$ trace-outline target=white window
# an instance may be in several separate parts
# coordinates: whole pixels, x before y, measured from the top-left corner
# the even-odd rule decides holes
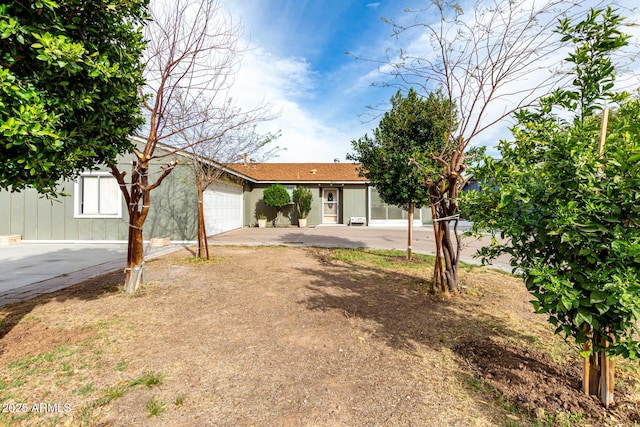
[[[120,218],[122,214],[121,192],[117,181],[111,174],[107,173],[94,172],[81,175],[75,184],[75,216],[89,218]]]

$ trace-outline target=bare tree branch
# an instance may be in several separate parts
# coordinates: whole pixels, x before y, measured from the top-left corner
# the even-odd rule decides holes
[[[181,150],[189,149],[198,154],[198,147],[224,140],[226,136],[257,122],[273,118],[266,105],[262,104],[249,111],[241,111],[235,107],[229,95],[244,49],[241,39],[241,27],[222,9],[219,0],[176,0],[172,1],[152,0],[150,4],[151,20],[146,28],[145,76],[146,86],[140,89],[141,102],[146,112],[145,142],[143,150],[134,149],[135,160],[132,165],[132,174],[127,188],[124,172],[120,172],[115,164],[108,165],[118,182],[127,202],[129,217],[129,251],[127,259],[126,289],[132,293],[140,285],[135,282],[133,272],[139,268],[144,268],[144,255],[142,243],[142,231],[151,203],[151,192],[160,186],[177,165],[173,161],[163,167],[160,175],[150,182],[150,162],[176,153]],[[160,142],[169,152],[160,154],[156,151]]]
[[[476,0],[471,13],[465,13],[457,2],[445,0],[432,0],[428,8],[408,11],[413,20],[408,22],[406,16],[396,20],[387,19],[396,38],[413,40],[408,47],[386,52],[386,60],[378,61],[380,72],[394,79],[381,84],[419,88],[424,96],[441,89],[451,106],[441,117],[450,127],[440,153],[429,153],[441,166],[441,170],[427,171],[420,164],[414,163],[422,172],[432,197],[434,219],[442,230],[436,243],[444,252],[447,282],[450,292],[458,289],[457,266],[460,240],[452,241],[449,225],[454,220],[454,235],[459,219],[458,195],[466,181],[462,175],[465,169],[466,151],[472,141],[479,135],[519,110],[532,105],[553,89],[567,85],[566,76],[556,65],[562,63],[562,40],[555,31],[560,18],[573,17],[585,12],[579,1],[569,2],[562,0]]]

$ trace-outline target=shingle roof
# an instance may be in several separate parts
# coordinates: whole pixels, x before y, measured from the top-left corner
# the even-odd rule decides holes
[[[358,170],[361,165],[350,163],[239,163],[226,165],[228,168],[255,181],[270,182],[296,182],[300,181],[313,182],[368,182],[367,178],[359,176]]]

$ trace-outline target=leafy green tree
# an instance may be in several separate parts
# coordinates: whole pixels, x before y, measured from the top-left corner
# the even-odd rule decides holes
[[[143,82],[140,58],[145,45],[141,30],[146,18],[146,0],[107,1],[83,0],[43,0],[32,2],[4,2],[0,7],[0,130],[3,157],[0,166],[0,188],[17,192],[30,186],[43,194],[55,196],[59,179],[73,177],[81,171],[111,160],[132,147],[129,137],[143,123],[136,91]]]
[[[638,338],[640,315],[640,168],[640,99],[612,91],[615,74],[611,59],[613,51],[627,44],[628,36],[618,31],[624,20],[611,8],[604,10],[592,10],[581,23],[562,20],[558,29],[566,41],[575,43],[575,51],[566,59],[572,64],[575,75],[572,88],[557,91],[543,100],[538,110],[518,112],[512,140],[500,142],[501,161],[490,160],[473,172],[484,186],[480,193],[469,195],[471,217],[475,231],[490,230],[502,238],[480,252],[489,259],[503,253],[509,254],[514,271],[522,273],[536,312],[547,314],[557,333],[573,338],[580,346],[585,362],[583,382],[585,392],[598,395],[607,407],[613,400],[613,364],[608,357],[615,355],[636,359],[640,354]],[[615,107],[610,121],[600,120],[598,113],[606,103]],[[574,114],[574,121],[561,120],[560,112]]]
[[[296,205],[298,212],[299,218],[303,219],[307,218],[312,206],[312,202],[313,198],[311,190],[309,188],[301,186],[297,186],[293,191],[292,196],[292,200]]]
[[[434,170],[441,168],[438,163],[430,157],[430,153],[439,152],[446,139],[447,123],[442,119],[445,102],[440,93],[433,93],[424,99],[411,88],[404,97],[400,90],[391,99],[391,110],[385,113],[374,133],[374,139],[367,135],[352,142],[353,152],[347,155],[348,159],[362,164],[360,174],[368,179],[377,190],[382,200],[386,203],[397,206],[409,211],[409,232],[407,257],[411,257],[411,226],[414,209],[430,204],[430,195],[429,188],[425,186],[422,172],[409,163],[412,158]]]
[[[273,184],[265,189],[263,194],[265,205],[276,208],[277,214],[276,222],[279,226],[280,224],[282,212],[282,208],[290,203],[291,201],[290,195],[284,186],[280,184]]]

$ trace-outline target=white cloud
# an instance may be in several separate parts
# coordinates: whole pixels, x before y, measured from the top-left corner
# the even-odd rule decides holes
[[[232,3],[234,13],[246,23],[250,20],[254,25],[245,32],[251,49],[246,52],[232,94],[243,108],[251,108],[262,102],[269,103],[274,113],[281,113],[277,119],[259,126],[260,130],[273,132],[281,129],[282,136],[274,143],[286,149],[275,161],[294,162],[331,161],[335,158],[345,160],[345,155],[350,149],[350,141],[370,132],[377,122],[361,123],[358,114],[367,112],[365,105],[387,101],[395,89],[369,89],[371,82],[386,80],[385,73],[391,70],[387,64],[362,61],[348,62],[335,69],[329,75],[321,75],[308,58],[283,52],[283,48],[299,47],[303,40],[299,40],[285,28],[278,35],[254,24],[262,21],[256,17],[267,12],[268,2],[264,4],[257,0],[241,0]],[[401,46],[422,59],[434,59],[434,50],[424,31],[404,34],[397,44],[388,29],[359,45],[345,46],[361,58],[384,59],[385,51]],[[508,126],[512,124],[507,120],[486,131],[473,143],[494,146],[500,138],[509,138]],[[491,106],[495,116],[515,102],[517,91],[521,88],[517,82],[503,87],[504,98]],[[529,84],[536,83],[548,77],[548,70],[525,75]],[[415,16],[396,10],[398,22],[411,23]],[[366,4],[369,9],[382,9],[380,1]],[[468,13],[464,19],[470,19],[474,13]],[[268,41],[286,40],[285,44]]]
[[[316,74],[305,58],[280,57],[259,47],[246,52],[232,91],[234,99],[244,109],[249,109],[263,102],[270,104],[272,113],[279,113],[279,117],[269,122],[263,123],[258,127],[259,131],[268,132],[281,131],[281,137],[273,143],[284,149],[274,161],[283,162],[332,162],[336,157],[344,161],[346,152],[350,150],[350,141],[361,136],[364,132],[358,128],[359,123],[355,120],[348,127],[339,123],[328,122],[304,106],[313,100]]]

